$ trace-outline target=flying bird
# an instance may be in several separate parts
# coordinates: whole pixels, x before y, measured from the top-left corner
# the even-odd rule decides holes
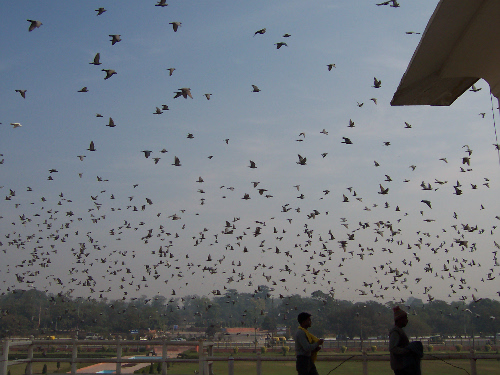
[[[20,93],[20,94],[25,100],[26,96],[26,92],[27,90],[16,89],[15,91],[19,93]]]
[[[302,165],[306,165],[306,159],[307,161],[306,157],[302,157],[299,153],[298,155],[299,161],[296,162],[297,164]]]
[[[336,64],[327,64],[328,71],[330,71],[333,69],[331,68],[336,68]]]
[[[86,86],[81,89],[77,91],[79,92],[84,92],[84,93],[89,91],[87,87]]]
[[[108,35],[113,39],[109,40],[113,43],[111,44],[114,45],[119,42],[121,41],[121,35],[117,34],[112,34],[114,35]]]
[[[168,6],[168,3],[167,5],[166,0],[159,0],[157,4],[154,5],[156,6],[163,7]]]
[[[97,65],[101,65],[100,60],[100,53],[96,53],[95,58],[94,56],[93,62],[92,62],[88,64]]]
[[[106,13],[106,9],[102,7],[100,7],[94,11],[98,12],[97,13],[97,16],[102,15],[105,11]]]
[[[251,92],[259,92],[261,91],[257,86],[252,84],[253,91]]]
[[[104,79],[106,80],[108,79],[115,74],[117,74],[117,72],[115,70],[111,69],[102,69],[102,71],[106,72],[106,75]]]
[[[372,87],[376,88],[380,88],[381,86],[381,80],[378,80],[375,76],[374,79],[374,85]]]
[[[106,126],[110,127],[114,127],[116,126],[113,119],[110,117],[109,120],[108,124]]]
[[[179,158],[176,156],[174,158],[174,163],[171,165],[177,166],[181,166]]]
[[[279,42],[274,44],[278,47],[276,48],[279,49],[283,46],[289,46],[284,42]]]
[[[14,123],[9,124],[13,126],[13,128],[17,128],[23,126],[19,123],[17,122],[15,123]]]
[[[258,34],[262,35],[263,34],[266,32],[266,28],[262,28],[264,29],[261,29],[255,32],[254,35],[254,36]]]
[[[91,141],[88,149],[86,150],[92,151],[96,151],[94,144],[94,143],[95,142]]]
[[[169,76],[172,76],[173,72],[177,69],[175,68],[167,68],[167,69],[169,72]]]
[[[171,24],[173,28],[173,31],[176,32],[177,32],[178,28],[180,27],[182,23],[177,21],[173,22],[168,23]]]
[[[29,31],[30,32],[34,30],[35,28],[39,28],[42,24],[42,22],[34,20],[27,19],[29,20],[26,21],[30,22]]]
[[[144,156],[147,158],[149,158],[150,154],[151,156],[152,151],[148,150],[144,150],[140,152],[144,152]]]
[[[257,169],[255,162],[251,160],[250,159],[250,163],[249,168],[255,169],[256,167]]]

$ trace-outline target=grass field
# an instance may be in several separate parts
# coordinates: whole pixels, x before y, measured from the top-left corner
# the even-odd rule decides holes
[[[470,373],[470,364],[469,360],[450,360],[445,362],[438,360],[422,361],[422,375],[448,375],[465,374]],[[332,362],[318,361],[316,365],[320,375],[343,375],[362,374],[362,362],[348,361],[339,366],[340,362]],[[265,375],[281,375],[286,374],[295,375],[295,362],[262,362],[262,373]],[[500,375],[500,361],[496,360],[477,360],[477,375]],[[170,365],[167,371],[169,375],[191,375],[198,371],[198,363],[176,363]],[[256,362],[250,362],[234,361],[234,373],[238,375],[256,375]],[[392,374],[390,367],[389,362],[369,362],[368,367],[368,371],[369,375],[388,375]],[[55,363],[51,363],[47,362],[47,369],[49,374],[54,373],[66,373],[71,370],[69,362],[61,362],[59,371]],[[224,375],[228,373],[228,364],[224,361],[220,362],[216,361],[213,365],[213,370],[215,375]],[[26,366],[25,364],[9,366],[10,375],[24,375]],[[37,363],[33,365],[33,374],[41,374],[44,363]],[[254,355],[240,353],[236,357],[245,357]],[[143,369],[144,373],[149,373],[149,367]],[[82,364],[77,367],[83,367],[86,366]]]

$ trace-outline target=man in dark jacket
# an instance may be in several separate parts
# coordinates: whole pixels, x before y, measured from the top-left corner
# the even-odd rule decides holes
[[[391,367],[395,375],[420,375],[420,360],[423,356],[423,347],[421,342],[410,342],[406,334],[403,329],[408,323],[408,314],[398,306],[393,308],[395,325],[389,332],[389,340],[390,362]]]

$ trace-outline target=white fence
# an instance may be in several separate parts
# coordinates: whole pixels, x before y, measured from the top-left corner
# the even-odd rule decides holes
[[[26,375],[33,375],[33,363],[66,362],[71,363],[71,375],[77,374],[77,364],[82,363],[89,364],[110,363],[115,364],[115,374],[122,375],[122,364],[136,364],[145,363],[150,364],[161,363],[162,375],[167,375],[167,363],[189,362],[198,364],[198,375],[213,375],[212,366],[214,362],[224,361],[228,363],[228,375],[234,375],[234,361],[248,361],[256,363],[256,375],[262,375],[262,362],[272,361],[277,362],[285,362],[295,361],[295,356],[263,356],[259,353],[252,357],[225,357],[213,355],[214,343],[201,340],[197,342],[183,342],[163,340],[150,340],[146,341],[132,340],[88,340],[66,339],[44,340],[33,339],[19,341],[8,339],[3,339],[2,352],[0,363],[0,375],[8,375],[8,365],[21,364],[26,364]],[[472,350],[468,353],[440,354],[425,354],[423,360],[442,360],[465,359],[470,361],[470,375],[477,375],[476,360],[500,360],[500,354],[480,354]],[[368,362],[373,361],[389,361],[389,355],[364,352],[360,355],[351,355],[319,356],[318,361],[336,362],[340,363],[349,360],[362,361],[363,375],[368,375]],[[116,350],[116,358],[78,358],[78,347],[97,346],[114,346]],[[71,358],[34,358],[34,349],[44,345],[71,347]],[[161,356],[156,356],[137,358],[123,358],[122,351],[124,347],[146,346],[162,346]],[[168,358],[167,346],[198,347],[199,359],[190,359]],[[15,347],[27,347],[27,358],[9,361],[9,350]],[[90,375],[90,373],[78,372],[79,375]]]

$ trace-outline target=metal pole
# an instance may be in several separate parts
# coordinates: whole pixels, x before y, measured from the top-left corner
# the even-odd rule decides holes
[[[33,373],[33,353],[34,351],[33,336],[31,336],[31,342],[29,346],[28,345],[28,350],[27,357],[28,361],[26,369],[26,374],[28,375],[32,375]]]
[[[162,345],[162,375],[167,375],[167,347],[166,340],[164,337]]]
[[[261,355],[262,354],[258,353],[257,358],[256,369],[257,375],[262,375],[262,366]]]
[[[2,360],[2,364],[0,368],[0,375],[7,375],[8,371],[8,361],[9,347],[9,343],[10,345],[9,339],[5,338],[3,341],[3,345]]]
[[[72,355],[71,370],[71,374],[74,375],[76,374],[77,368],[77,362],[76,364],[78,350],[77,343],[77,336],[75,336],[73,340]]]
[[[363,375],[368,375],[368,358],[366,350],[363,350],[362,354],[363,364]]]
[[[116,350],[117,356],[116,369],[116,373],[117,375],[121,375],[121,369],[122,351],[122,346],[121,342],[122,338],[123,337],[119,336],[117,338]]]
[[[475,352],[474,349],[471,349],[470,352],[470,361],[471,371],[471,375],[477,375],[476,363],[476,359],[474,357]]]
[[[228,375],[234,375],[234,359],[231,355],[228,359]]]

